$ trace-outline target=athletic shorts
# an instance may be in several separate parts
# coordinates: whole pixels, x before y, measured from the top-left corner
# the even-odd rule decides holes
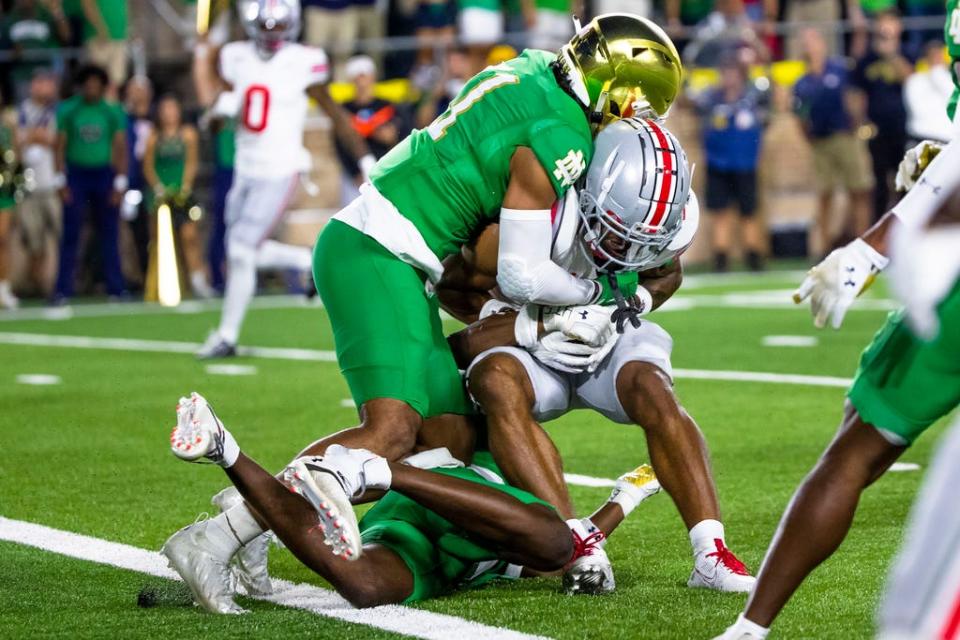
[[[518,577],[519,571],[499,559],[494,551],[483,547],[469,539],[463,532],[447,520],[409,498],[395,491],[390,491],[361,519],[359,526],[364,544],[379,544],[397,553],[413,574],[414,584],[412,592],[404,602],[412,602],[439,596],[460,588],[477,587],[499,577]],[[553,508],[547,503],[526,492],[503,483],[489,453],[479,451],[475,456],[475,465],[465,468],[436,468],[433,472],[474,482],[509,494],[524,504],[541,504]]]
[[[916,337],[909,328],[903,310],[891,313],[886,322],[863,353],[858,370],[848,394],[849,399],[864,421],[874,426],[894,443],[909,445],[932,424],[955,408],[960,402],[960,324],[960,283],[937,308],[941,324],[940,335],[929,343]]]
[[[752,217],[757,210],[757,171],[729,171],[707,167],[706,204],[708,211],[719,211],[735,205],[742,217]]]
[[[257,247],[270,236],[283,217],[288,205],[298,188],[301,176],[297,173],[279,178],[256,178],[236,173],[226,199],[225,210],[225,220],[227,228],[226,242],[228,247],[233,243],[249,247]]]
[[[815,173],[818,191],[825,192],[840,188],[856,192],[868,191],[874,187],[874,180],[871,168],[871,161],[866,143],[850,132],[838,132],[824,138],[814,139],[812,143]]]
[[[567,373],[549,367],[533,357],[527,350],[513,347],[497,347],[480,354],[471,364],[471,368],[488,356],[497,353],[507,354],[517,359],[526,371],[534,391],[535,400],[533,410],[534,418],[539,422],[546,422],[561,416],[574,409],[585,408],[593,409],[611,421],[621,424],[632,424],[617,395],[616,388],[617,377],[624,366],[631,362],[648,362],[660,368],[672,379],[671,355],[673,342],[669,334],[657,324],[642,319],[639,329],[628,325],[612,351],[593,373]]]
[[[46,250],[48,238],[58,239],[60,235],[62,226],[62,206],[59,196],[56,192],[34,192],[24,197],[17,207],[16,212],[17,223],[24,246],[31,255],[40,255]]]
[[[313,253],[314,279],[333,328],[337,358],[357,406],[376,398],[391,398],[404,401],[425,418],[446,413],[469,414],[462,378],[443,332],[437,297],[426,294],[424,274],[394,256],[372,238],[338,220],[331,220],[320,234]]]

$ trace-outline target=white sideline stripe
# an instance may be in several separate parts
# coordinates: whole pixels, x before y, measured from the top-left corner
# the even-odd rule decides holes
[[[818,343],[818,338],[814,336],[796,335],[770,335],[762,337],[761,344],[766,347],[796,347],[800,348],[809,347],[815,347]]]
[[[894,462],[889,469],[890,472],[906,472],[917,471],[921,469],[921,467],[919,464],[906,462]]]
[[[674,369],[674,378],[689,379],[715,380],[800,385],[847,388],[853,380],[847,378],[825,376],[739,371],[681,369]]]
[[[258,371],[256,366],[251,365],[231,364],[210,364],[205,367],[205,373],[213,375],[236,376],[243,376],[256,375]]]
[[[200,345],[195,343],[133,339],[22,333],[12,332],[0,332],[0,344],[127,351],[194,354]],[[852,380],[845,378],[810,375],[741,371],[684,369],[674,369],[674,378],[771,383],[834,387],[847,387]],[[288,348],[258,347],[239,347],[239,355],[271,359],[307,361],[336,362],[334,351]]]
[[[301,609],[323,616],[374,627],[408,636],[433,640],[446,640],[453,638],[460,640],[544,640],[543,636],[530,635],[442,614],[395,605],[382,606],[368,609],[355,609],[335,592],[306,584],[300,584],[274,579],[275,594],[260,599],[284,606]],[[178,581],[180,577],[167,567],[166,559],[157,552],[22,521],[0,517],[0,540],[27,545],[58,554]]]

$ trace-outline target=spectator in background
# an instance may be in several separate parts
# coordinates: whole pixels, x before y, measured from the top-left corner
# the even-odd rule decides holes
[[[486,66],[486,58],[491,48],[504,38],[505,21],[501,0],[458,0],[459,4],[458,22],[460,41],[467,49],[471,64],[471,76],[477,73]]]
[[[707,168],[706,207],[711,219],[712,234],[711,238],[715,270],[722,272],[727,271],[732,247],[736,212],[741,217],[741,242],[747,267],[754,272],[762,269],[762,256],[765,246],[760,225],[757,220],[758,197],[758,180],[757,171],[764,123],[766,119],[766,92],[759,91],[748,79],[748,63],[736,52],[730,52],[720,63],[720,87],[706,91],[696,102],[701,115]]]
[[[9,244],[15,203],[15,185],[12,179],[18,161],[16,149],[16,131],[14,122],[0,99],[0,174],[4,178],[0,188],[0,308],[16,309],[20,301],[14,296],[9,278],[10,264]]]
[[[859,121],[865,116],[872,125],[874,133],[869,143],[875,182],[873,205],[873,219],[877,220],[888,211],[891,205],[892,183],[906,148],[906,113],[903,94],[903,84],[913,71],[912,65],[901,53],[902,26],[899,16],[893,12],[884,12],[875,17],[871,47],[865,56],[859,59],[853,75],[853,85],[858,89],[853,104],[855,118]]]
[[[2,36],[8,43],[17,59],[10,72],[15,104],[27,98],[33,74],[37,69],[52,68],[61,73],[63,69],[63,60],[53,53],[60,47],[69,44],[71,36],[70,27],[59,0],[17,0],[9,14],[4,17],[2,24]],[[31,56],[21,60],[25,51],[35,52],[42,49],[51,55],[44,57]]]
[[[128,0],[82,0],[83,12],[86,20],[85,39],[87,53],[91,62],[105,70],[108,76],[109,84],[106,96],[116,100],[120,88],[127,78],[129,60],[127,48],[128,28]]]
[[[129,179],[128,194],[124,199],[121,212],[124,219],[129,221],[137,253],[138,266],[140,274],[145,274],[148,266],[150,231],[146,198],[148,194],[148,185],[143,173],[143,163],[148,141],[154,129],[152,114],[153,86],[146,76],[135,76],[126,84],[124,106],[127,118],[126,140],[129,165]]]
[[[448,48],[453,42],[456,32],[456,7],[453,0],[419,0],[415,15],[416,29],[415,33],[419,45],[416,64],[421,67],[432,66],[440,61],[434,59],[436,48]]]
[[[60,104],[57,114],[58,142],[55,158],[64,209],[59,271],[56,284],[55,303],[64,303],[74,295],[74,278],[79,239],[85,215],[89,209],[96,223],[108,295],[115,298],[125,294],[120,262],[118,241],[119,221],[118,206],[128,187],[128,159],[126,149],[126,116],[120,106],[104,99],[109,82],[106,71],[97,66],[87,66],[80,69],[77,76],[78,94]]]
[[[307,45],[324,48],[333,62],[334,78],[338,80],[343,79],[345,61],[352,53],[355,47],[359,29],[356,9],[349,0],[302,0],[304,19],[304,40]]]
[[[423,128],[429,125],[433,120],[447,109],[450,103],[457,95],[471,76],[472,61],[464,48],[452,48],[447,53],[443,76],[431,87],[423,88],[423,96],[416,108],[414,119],[414,123],[417,128]]]
[[[819,199],[817,222],[820,238],[819,250],[826,255],[835,244],[845,244],[847,239],[859,236],[868,229],[870,217],[870,190],[873,185],[868,154],[862,139],[856,135],[854,122],[849,112],[850,82],[847,64],[840,58],[828,58],[827,45],[820,30],[808,28],[801,32],[808,72],[798,80],[794,87],[795,107],[804,130],[812,146]],[[834,192],[838,188],[846,189],[850,202],[850,216],[845,222],[839,243],[831,235],[830,222]]]
[[[225,212],[227,195],[233,183],[236,127],[236,120],[232,118],[222,118],[214,121],[214,154],[215,164],[213,180],[213,199],[210,211],[207,250],[207,259],[211,285],[217,291],[222,292],[225,285],[224,267],[226,258],[225,238],[226,234]]]
[[[599,15],[607,13],[631,13],[646,18],[651,18],[653,14],[653,4],[652,0],[593,0],[594,15]]]
[[[704,22],[714,9],[714,0],[665,0],[664,9],[666,20],[666,30],[674,39],[678,50],[682,52],[689,40],[694,28]]]
[[[582,2],[570,0],[520,0],[529,35],[529,44],[530,48],[552,51],[556,51],[569,40],[573,33],[573,23],[570,15],[582,15],[583,11]]]
[[[954,127],[947,114],[946,108],[954,90],[954,86],[950,71],[945,58],[945,44],[941,41],[931,41],[926,45],[924,58],[927,68],[910,76],[904,86],[904,95],[907,114],[907,133],[910,140],[908,147],[924,139],[947,142],[953,138]]]
[[[155,126],[147,141],[143,162],[143,173],[151,189],[149,210],[155,215],[158,207],[164,203],[170,207],[174,226],[179,238],[192,292],[197,298],[211,298],[216,294],[207,282],[197,225],[199,210],[192,199],[193,186],[197,174],[199,147],[197,130],[191,125],[183,123],[180,101],[174,95],[164,95],[158,102]],[[151,237],[156,238],[155,218],[151,218]]]
[[[372,154],[378,159],[387,153],[399,140],[396,107],[391,103],[374,96],[374,89],[377,77],[375,63],[369,56],[361,55],[350,59],[346,66],[347,77],[353,83],[355,91],[354,98],[342,106],[352,115],[352,125],[359,135],[365,139]],[[359,196],[359,187],[363,180],[361,173],[354,158],[338,139],[336,145],[343,169],[341,187],[341,206],[345,206]]]
[[[770,60],[770,50],[758,34],[758,25],[748,14],[743,0],[716,0],[715,8],[697,28],[693,41],[682,51],[684,60],[699,66],[710,66],[733,50],[752,50],[755,61],[766,62]]]
[[[867,26],[859,0],[786,0],[785,13],[785,23],[807,22],[836,23],[842,19],[844,6],[846,7],[847,17],[855,31],[863,31]],[[811,27],[819,30],[826,44],[828,58],[842,55],[843,47],[842,32],[831,25],[825,23],[824,26]],[[799,30],[786,38],[785,57],[790,60],[801,60],[804,53],[803,40]]]
[[[387,6],[388,0],[351,0],[357,26],[357,39],[382,39],[385,35]],[[378,69],[383,65],[383,55],[381,50],[371,50],[369,54],[373,59]]]
[[[25,193],[23,199],[17,206],[17,224],[22,242],[28,256],[29,275],[33,288],[42,296],[47,296],[50,279],[47,248],[51,240],[59,242],[62,214],[61,203],[57,191],[54,152],[57,137],[56,118],[56,108],[58,93],[58,78],[51,70],[35,70],[30,86],[28,98],[21,103],[18,112],[18,145],[22,152],[22,161],[33,173],[33,188]]]
[[[932,28],[908,30],[906,48],[908,55],[911,59],[918,59],[924,55],[927,43],[936,40],[942,40],[943,36],[942,26],[946,10],[944,0],[905,0],[904,5],[905,14],[912,18],[937,17],[941,19],[935,21],[936,26]]]

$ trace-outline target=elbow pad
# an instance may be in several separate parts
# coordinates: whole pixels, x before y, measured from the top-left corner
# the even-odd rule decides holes
[[[529,270],[525,260],[512,256],[503,256],[498,262],[497,283],[504,295],[515,303],[523,305],[534,300],[538,288],[535,275]]]

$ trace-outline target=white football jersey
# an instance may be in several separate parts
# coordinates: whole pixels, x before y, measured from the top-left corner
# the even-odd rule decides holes
[[[240,174],[256,177],[277,177],[308,170],[310,166],[310,157],[304,146],[303,138],[308,106],[307,88],[313,85],[325,83],[329,78],[328,58],[323,50],[294,43],[287,44],[269,58],[261,58],[253,41],[230,42],[222,48],[219,61],[221,77],[231,85],[239,103],[237,118],[235,169]]]
[[[551,252],[551,260],[571,273],[582,278],[596,278],[596,270],[593,264],[586,258],[581,247],[580,228],[582,222],[579,212],[579,196],[575,187],[566,192],[565,197],[554,205],[552,222],[553,230],[553,244]],[[663,265],[690,246],[698,229],[699,223],[699,204],[696,196],[691,189],[688,202],[684,210],[680,230],[668,246],[648,268],[652,269]]]

